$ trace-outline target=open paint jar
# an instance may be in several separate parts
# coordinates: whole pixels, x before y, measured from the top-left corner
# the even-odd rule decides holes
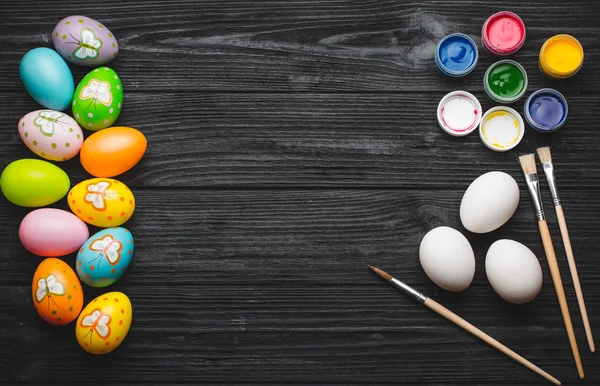
[[[534,129],[541,132],[552,132],[558,130],[564,123],[566,119],[568,111],[568,105],[565,97],[559,92],[553,89],[545,88],[536,91],[528,97],[525,103],[524,110],[525,118],[528,124]]]
[[[461,77],[466,75],[473,71],[478,61],[478,50],[476,45],[472,38],[464,34],[458,33],[454,33],[443,38],[437,45],[435,53],[435,60],[436,64],[442,73],[451,77]]]
[[[493,54],[503,56],[512,54],[519,50],[523,45],[526,37],[525,27],[524,23],[520,17],[514,13],[507,11],[503,11],[494,14],[487,19],[483,25],[482,32],[482,44],[485,50]]]
[[[464,91],[453,91],[443,97],[438,105],[437,112],[438,123],[443,130],[449,134],[455,136],[464,136],[469,134],[475,130],[481,121],[482,109],[479,100],[473,95]]]
[[[508,104],[516,102],[525,94],[528,82],[527,74],[524,68],[516,61],[505,59],[497,62],[491,65],[486,72],[484,76],[484,90],[490,99],[496,102]]]
[[[512,149],[518,145],[524,136],[525,127],[523,119],[517,111],[509,107],[503,106],[497,106],[487,111],[482,117],[479,131],[482,142],[490,149],[499,152],[504,152]]]
[[[552,37],[545,42],[540,50],[539,65],[542,72],[546,75],[553,78],[567,78],[574,75],[579,71],[583,64],[584,55],[583,48],[579,41],[571,35],[561,34]]]

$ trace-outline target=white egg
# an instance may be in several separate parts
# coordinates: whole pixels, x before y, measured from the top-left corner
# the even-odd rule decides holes
[[[428,232],[421,241],[419,254],[422,267],[429,278],[440,287],[449,291],[457,292],[462,291],[469,287],[473,279],[475,270],[475,257],[471,246],[465,236],[453,228],[443,226],[434,229]]]
[[[532,301],[538,294],[542,288],[543,275],[539,261],[531,250],[521,243],[511,240],[504,239],[497,241],[491,245],[487,253],[485,265],[488,279],[497,294],[507,301],[512,303],[521,304]]]
[[[494,171],[482,175],[473,181],[468,188],[462,198],[460,209],[460,216],[463,226],[470,231],[476,233],[487,233],[497,229],[506,223],[514,214],[519,204],[520,194],[518,185],[514,178],[504,172]]]

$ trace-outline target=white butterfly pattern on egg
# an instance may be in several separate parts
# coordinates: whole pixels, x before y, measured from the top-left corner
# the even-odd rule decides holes
[[[98,252],[102,255],[105,255],[110,264],[113,265],[117,264],[120,258],[120,251],[122,247],[121,243],[117,241],[110,235],[107,235],[101,239],[98,239],[92,242],[89,248],[93,251]],[[96,260],[97,259],[93,259],[92,262]]]
[[[87,189],[87,193],[85,197],[85,201],[93,206],[96,210],[103,211],[106,209],[105,197],[108,195],[106,191],[110,185],[110,182],[102,181],[96,184],[92,184],[88,185]]]
[[[38,117],[34,120],[34,124],[39,127],[43,135],[52,136],[54,132],[54,125],[57,120],[65,115],[61,113],[56,111],[42,111],[38,113]]]
[[[83,28],[81,32],[81,39],[82,40],[78,41],[79,45],[77,49],[73,53],[73,57],[77,59],[84,60],[88,58],[93,59],[98,58],[99,50],[102,46],[102,41],[94,35],[93,31],[87,28]]]
[[[50,299],[51,295],[61,296],[65,294],[65,289],[62,283],[60,283],[52,273],[48,277],[44,278],[40,278],[37,283],[37,288],[35,293],[37,302],[40,303],[47,295]]]
[[[110,91],[110,84],[105,81],[100,81],[97,79],[91,79],[89,83],[84,87],[80,93],[80,99],[84,100],[89,99],[97,100],[109,107],[112,103],[112,95]]]
[[[90,331],[87,335],[94,331],[103,339],[105,339],[109,336],[110,332],[110,326],[109,328],[110,320],[110,316],[102,314],[99,310],[95,309],[91,314],[87,315],[82,319],[81,324],[82,327],[89,327]],[[91,335],[90,337],[90,345],[91,343]]]

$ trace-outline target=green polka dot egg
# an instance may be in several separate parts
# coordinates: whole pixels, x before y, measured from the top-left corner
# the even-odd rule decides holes
[[[73,116],[82,128],[92,131],[97,131],[112,126],[117,119],[121,111],[123,102],[123,89],[121,81],[115,71],[108,67],[101,67],[93,70],[84,77],[79,84],[73,97],[72,108]]]

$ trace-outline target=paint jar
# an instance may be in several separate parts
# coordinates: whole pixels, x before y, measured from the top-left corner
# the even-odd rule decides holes
[[[543,45],[540,51],[539,61],[539,65],[542,72],[549,77],[561,79],[570,77],[576,74],[582,68],[584,57],[583,47],[577,39],[570,35],[561,34],[549,38]]]
[[[442,38],[438,44],[435,51],[435,60],[436,64],[442,73],[450,77],[461,77],[466,75],[473,71],[478,61],[478,51],[476,43],[467,35],[459,33],[454,33]]]
[[[484,76],[484,90],[490,99],[498,103],[508,104],[513,103],[520,99],[525,93],[527,88],[528,80],[527,74],[524,68],[518,62],[508,59],[504,59],[493,64],[489,67]]]
[[[526,121],[532,128],[540,132],[552,132],[557,130],[563,125],[566,120],[568,111],[568,105],[565,97],[559,91],[549,88],[545,88],[536,91],[529,96],[525,102],[524,111]]]
[[[515,110],[509,107],[503,106],[497,106],[487,111],[482,117],[479,131],[482,142],[490,149],[499,152],[509,151],[518,145],[524,136],[525,126],[524,122],[520,114]]]
[[[519,16],[512,12],[507,11],[503,11],[494,14],[487,19],[483,25],[482,30],[482,44],[485,50],[490,53],[495,55],[504,56],[512,54],[519,50],[523,45],[525,41],[526,33],[524,22]]]
[[[464,136],[469,134],[477,128],[480,122],[482,114],[482,109],[479,101],[475,96],[465,91],[453,91],[444,96],[438,105],[437,112],[437,117],[440,127],[447,133],[454,136]]]

